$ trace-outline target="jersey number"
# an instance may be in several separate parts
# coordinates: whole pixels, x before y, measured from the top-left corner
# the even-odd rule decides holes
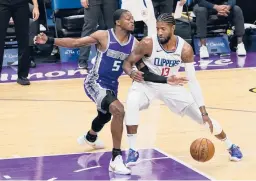
[[[119,70],[121,66],[122,61],[118,60],[115,60],[113,66],[112,71],[119,71]]]
[[[166,68],[162,68],[162,76],[168,76],[170,71],[170,68],[168,67],[164,67]]]

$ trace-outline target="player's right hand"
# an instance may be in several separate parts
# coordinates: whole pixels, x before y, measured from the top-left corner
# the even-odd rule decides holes
[[[181,85],[181,86],[187,83],[188,81],[189,80],[185,77],[178,77],[174,75],[167,78],[167,83],[171,85]]]
[[[209,127],[211,133],[213,133],[213,125],[211,119],[207,116],[209,115],[204,115],[206,116],[202,116],[202,117],[204,124],[208,123]]]
[[[140,71],[135,70],[133,71],[132,72],[130,76],[134,81],[141,82],[144,80],[143,75],[144,73]]]
[[[44,33],[42,33],[38,34],[38,35],[34,37],[34,44],[45,44],[47,42],[48,38]]]

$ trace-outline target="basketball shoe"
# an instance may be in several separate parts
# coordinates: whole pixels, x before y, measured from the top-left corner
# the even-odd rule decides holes
[[[229,150],[228,149],[230,156],[230,160],[233,161],[240,161],[241,160],[243,156],[242,152],[241,152],[239,147],[233,144]]]
[[[98,139],[98,136],[97,139],[93,142],[89,142],[91,141],[87,140],[86,135],[84,135],[80,136],[77,140],[78,144],[83,145],[86,143],[87,144],[93,148],[96,149],[104,149],[104,145],[103,142]]]
[[[119,156],[116,156],[114,160],[112,162],[112,158],[109,165],[109,171],[112,172],[116,173],[117,174],[127,175],[131,174],[131,170],[126,167],[124,163],[121,155],[117,155]]]
[[[139,156],[139,152],[137,151],[132,150],[134,149],[129,149],[129,152],[128,157],[126,161],[126,166],[128,167],[136,165],[138,162]]]

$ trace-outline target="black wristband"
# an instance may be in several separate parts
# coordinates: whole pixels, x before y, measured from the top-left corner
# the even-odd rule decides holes
[[[144,80],[147,81],[158,83],[167,83],[167,77],[159,76],[150,72],[146,73],[144,75]]]
[[[146,81],[158,83],[165,83],[166,85],[167,81],[167,77],[162,76],[158,75],[155,74],[150,72],[147,66],[146,66],[142,68],[141,68],[140,72],[141,70],[144,74],[144,81]]]
[[[47,42],[45,43],[53,45],[55,41],[55,39],[51,37],[48,37]]]

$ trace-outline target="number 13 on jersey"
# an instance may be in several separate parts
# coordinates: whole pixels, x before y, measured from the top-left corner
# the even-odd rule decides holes
[[[161,76],[168,76],[170,71],[170,68],[168,67],[164,67],[163,69],[162,67],[162,72]]]

